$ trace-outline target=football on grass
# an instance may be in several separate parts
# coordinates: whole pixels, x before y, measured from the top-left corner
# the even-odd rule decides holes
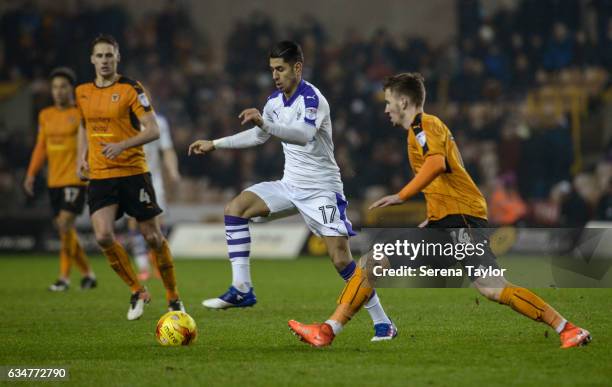
[[[159,343],[164,346],[176,346],[193,344],[197,337],[197,327],[193,318],[185,312],[177,311],[173,311],[165,314],[161,317],[157,324],[156,331],[156,338]]]

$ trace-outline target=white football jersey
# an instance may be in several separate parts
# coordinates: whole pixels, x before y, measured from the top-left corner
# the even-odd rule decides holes
[[[308,82],[302,80],[293,96],[288,101],[282,92],[278,91],[271,95],[268,99],[263,110],[264,119],[282,125],[291,126],[295,123],[305,123],[315,126],[317,130],[315,136],[304,146],[282,142],[285,158],[284,174],[282,181],[299,188],[317,188],[339,193],[344,193],[339,169],[334,157],[334,145],[332,139],[332,126],[329,103],[318,89]]]
[[[144,145],[144,149],[146,160],[153,178],[161,180],[162,170],[161,151],[173,148],[173,143],[171,138],[169,125],[167,119],[163,116],[159,114],[156,114],[156,119],[160,133],[159,139],[148,143]]]

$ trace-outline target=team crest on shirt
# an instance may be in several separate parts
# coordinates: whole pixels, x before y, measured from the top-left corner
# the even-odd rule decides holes
[[[426,143],[426,135],[424,131],[422,131],[416,135],[416,138],[421,147],[425,147],[424,146]]]
[[[115,93],[111,95],[111,101],[114,102],[118,102],[120,98],[120,94],[119,93]]]
[[[150,105],[149,101],[145,93],[142,93],[138,95],[138,99],[139,99],[141,105],[146,108],[147,107],[151,106]]]
[[[316,118],[317,112],[317,108],[313,107],[309,107],[307,108],[306,109],[305,118],[309,120],[315,120]]]

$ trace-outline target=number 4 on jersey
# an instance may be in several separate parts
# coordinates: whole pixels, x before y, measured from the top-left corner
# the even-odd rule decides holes
[[[150,204],[151,202],[151,200],[149,194],[144,190],[146,189],[142,188],[140,189],[139,198],[140,202]]]

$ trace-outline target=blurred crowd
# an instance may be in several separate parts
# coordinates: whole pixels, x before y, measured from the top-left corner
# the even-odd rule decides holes
[[[4,13],[1,20],[0,83],[28,81],[34,91],[34,113],[49,103],[46,76],[55,65],[68,65],[76,70],[82,82],[92,79],[88,42],[100,32],[113,34],[121,45],[121,73],[141,81],[150,92],[157,111],[169,119],[184,181],[172,197],[179,202],[222,201],[254,182],[282,177],[282,147],[274,139],[252,150],[215,152],[205,157],[188,157],[185,150],[192,140],[227,136],[241,130],[236,114],[246,107],[262,107],[273,88],[267,61],[268,50],[277,39],[293,39],[301,43],[305,56],[304,78],[318,86],[331,105],[336,159],[341,168],[347,198],[367,200],[377,193],[397,191],[411,178],[401,129],[391,127],[384,113],[381,84],[384,77],[399,71],[420,71],[425,77],[428,94],[425,110],[438,115],[447,123],[459,145],[467,169],[489,199],[492,221],[501,224],[524,222],[529,224],[570,225],[596,218],[612,220],[612,142],[603,125],[612,102],[610,70],[612,66],[612,0],[523,0],[488,15],[479,0],[456,0],[457,30],[453,39],[437,46],[424,37],[398,36],[382,28],[366,35],[358,27],[348,30],[341,39],[330,39],[325,28],[313,16],[304,15],[299,23],[288,25],[276,23],[263,12],[255,12],[238,21],[219,51],[196,28],[191,14],[176,1],[168,1],[163,9],[134,18],[118,5],[91,8],[75,2],[73,7],[50,6],[38,9],[25,3]],[[35,134],[34,128],[28,133],[6,131],[0,137],[0,191],[18,185],[28,161]]]

